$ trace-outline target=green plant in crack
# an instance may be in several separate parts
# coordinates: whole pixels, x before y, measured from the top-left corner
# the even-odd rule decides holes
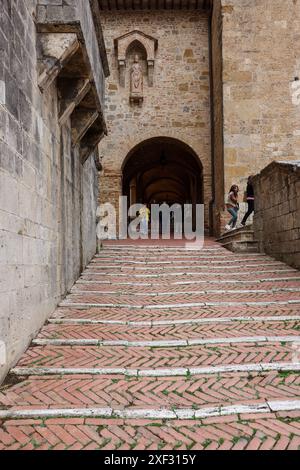
[[[136,449],[135,448],[137,445],[138,444],[137,441],[133,441],[130,445],[129,448],[130,446],[130,450]]]
[[[102,442],[99,447],[100,449],[105,447],[105,446],[111,442],[111,438],[104,438]]]
[[[165,446],[165,442],[163,441],[159,441],[158,446],[158,450],[160,450],[164,448]]]
[[[178,449],[179,448],[183,445],[183,442],[181,441],[177,441],[174,446],[174,450]]]
[[[41,445],[41,443],[37,442],[34,438],[30,440],[30,443],[33,445],[34,449],[38,449]]]
[[[242,438],[239,436],[234,436],[233,435],[232,442],[234,445],[238,443]]]
[[[122,443],[122,441],[118,441],[115,447],[116,451],[117,450],[121,447]]]
[[[295,371],[279,371],[278,373],[279,377],[286,379],[287,378],[291,375],[295,374]]]
[[[187,450],[191,450],[196,444],[195,440],[194,442],[193,440],[191,443],[187,445]]]
[[[206,439],[202,444],[203,448],[205,449],[210,445],[212,444],[212,440],[208,439]]]

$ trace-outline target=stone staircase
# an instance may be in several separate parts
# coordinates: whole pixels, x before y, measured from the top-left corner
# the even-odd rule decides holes
[[[269,449],[300,449],[300,402],[299,397],[300,345],[299,340],[300,272],[261,254],[233,254],[208,239],[203,250],[190,251],[178,246],[107,245],[91,262],[68,296],[60,305],[0,388],[0,449],[77,449],[130,450]]]
[[[252,225],[233,230],[225,233],[217,240],[223,247],[233,252],[238,253],[259,253],[259,243],[255,238],[253,229]]]

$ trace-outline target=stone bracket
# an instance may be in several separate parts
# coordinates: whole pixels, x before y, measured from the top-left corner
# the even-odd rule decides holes
[[[71,115],[75,109],[89,92],[92,86],[89,78],[87,79],[82,78],[76,79],[69,79],[61,78],[58,83],[60,99],[59,106],[59,121],[60,125],[63,125]]]
[[[141,106],[143,102],[144,98],[142,97],[144,96],[138,95],[131,94],[130,97],[130,103],[133,104],[137,104]]]
[[[105,134],[103,130],[103,117],[99,116],[93,123],[85,134],[80,143],[80,156],[82,164],[84,164],[88,157],[94,152],[102,138],[103,138]]]
[[[98,110],[90,110],[78,107],[72,114],[71,118],[72,130],[72,145],[75,146],[80,142],[88,130],[93,124],[99,116]]]
[[[78,50],[80,46],[77,35],[72,33],[66,34],[43,33],[38,35],[38,54],[39,52],[38,67],[39,71],[38,86],[42,92],[46,91],[59,74],[63,68]]]
[[[102,162],[101,159],[102,161],[102,156],[100,156],[99,151],[100,150],[96,148],[96,149],[94,153],[94,159],[96,167],[96,168],[99,172],[103,170]]]
[[[72,146],[78,146],[83,163],[93,151],[107,131],[104,115],[104,101],[105,79],[109,74],[107,58],[101,24],[99,5],[98,0],[68,0],[67,2],[46,0],[37,0],[37,5],[35,17],[37,30],[37,37],[39,76],[38,82],[41,92],[45,92],[56,79],[59,102],[58,120],[60,125],[71,124]]]

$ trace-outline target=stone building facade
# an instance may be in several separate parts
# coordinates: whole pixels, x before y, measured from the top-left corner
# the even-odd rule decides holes
[[[185,152],[190,152],[199,167],[199,183],[202,187],[198,202],[205,202],[206,210],[206,221],[209,221],[209,208],[212,196],[210,96],[209,17],[205,11],[165,10],[150,10],[133,11],[129,9],[125,11],[102,11],[102,23],[111,74],[106,83],[106,111],[108,135],[100,144],[100,152],[103,157],[103,170],[100,180],[102,202],[117,201],[127,180],[123,169],[131,156],[133,166],[147,154],[146,161],[136,171],[145,176],[149,175],[149,197],[157,201],[168,200],[168,194],[163,192],[161,187],[155,187],[155,175],[150,176],[160,159],[163,151],[168,162],[164,170],[158,171],[157,178],[168,179],[169,192],[181,191],[176,181],[180,176],[180,170],[176,172],[175,164],[182,172],[188,163],[185,159]],[[135,54],[139,56],[144,76],[143,101],[140,103],[130,100],[130,74]],[[144,192],[137,197],[135,202],[150,202]],[[153,158],[153,168],[146,166]],[[179,195],[174,194],[174,203]]]
[[[73,284],[96,251],[96,210],[98,195],[98,158],[97,145],[106,130],[103,116],[104,76],[108,72],[102,39],[97,2],[77,1],[28,0],[24,1],[1,1],[0,22],[0,212],[0,345],[0,380],[11,365],[13,365],[59,302]]]
[[[134,148],[150,138],[171,137],[187,144],[201,163],[203,171],[198,183],[203,185],[203,201],[206,207],[206,228],[216,235],[220,233],[228,217],[224,207],[224,199],[231,185],[236,182],[244,191],[248,176],[256,173],[274,160],[299,159],[299,105],[300,101],[299,60],[298,55],[300,12],[299,2],[295,0],[256,0],[235,0],[147,2],[139,1],[134,3],[124,0],[117,10],[117,3],[110,1],[100,1],[105,39],[112,74],[107,82],[107,112],[109,137],[102,142],[99,150],[103,156],[103,173],[100,178],[103,200],[115,200],[124,189],[124,163]],[[144,100],[140,106],[130,103],[129,71],[132,63],[132,55],[129,42],[125,70],[118,54],[118,39],[137,30],[157,40],[153,70],[154,80],[153,87],[149,86],[146,63],[144,69],[145,79]],[[120,74],[125,74],[125,85],[120,80]],[[242,213],[245,207],[241,204]]]
[[[299,29],[300,21],[300,1],[292,0],[283,1],[277,0],[222,0],[222,65],[224,132],[224,169],[226,189],[235,181],[244,187],[248,175],[257,173],[274,160],[288,160],[299,159],[300,151],[300,134],[299,129],[300,107],[299,95],[300,59],[298,54],[300,43]]]

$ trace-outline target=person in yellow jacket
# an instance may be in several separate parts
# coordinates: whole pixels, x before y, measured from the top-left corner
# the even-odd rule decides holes
[[[144,235],[148,235],[148,229],[150,218],[150,209],[146,206],[148,205],[144,205],[139,211],[139,215],[141,218],[141,234]]]

